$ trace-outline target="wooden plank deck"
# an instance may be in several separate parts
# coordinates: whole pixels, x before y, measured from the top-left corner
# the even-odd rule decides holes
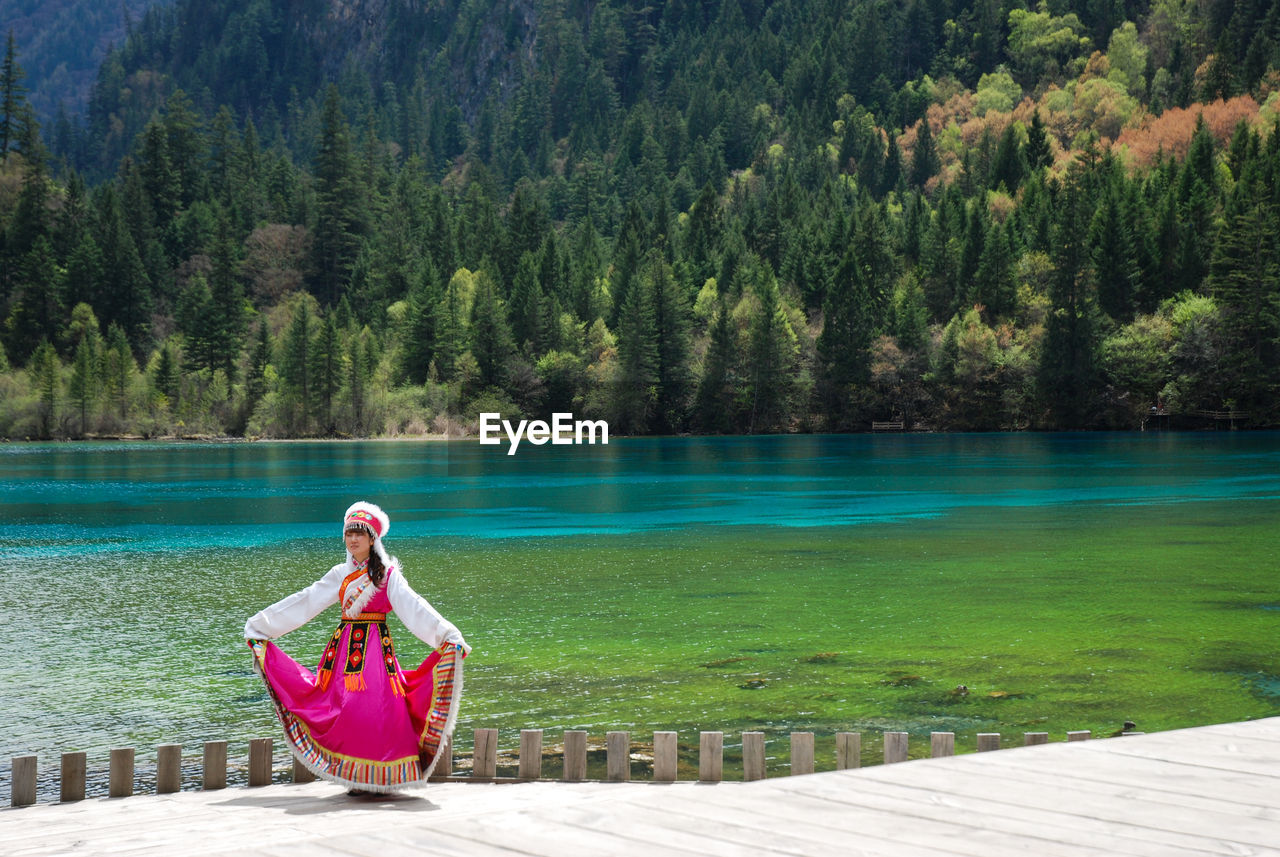
[[[357,799],[324,782],[82,801],[0,810],[0,853],[9,857],[61,855],[274,855],[293,857],[393,857],[438,852],[479,857],[606,855],[781,855],[1022,857],[1280,855],[1280,722],[1279,718],[1096,741],[1052,744],[747,783],[598,783],[440,784],[394,799]]]

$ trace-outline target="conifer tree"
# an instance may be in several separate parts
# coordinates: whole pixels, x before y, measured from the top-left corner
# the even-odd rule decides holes
[[[10,29],[6,43],[4,60],[0,68],[0,159],[7,160],[11,147],[21,136],[26,103],[25,97],[26,89],[22,82],[25,77],[25,72],[17,62],[14,32]]]
[[[940,167],[940,162],[938,157],[927,117],[920,120],[920,126],[913,155],[909,178],[909,183],[918,188],[923,188],[929,179],[935,175]]]
[[[694,421],[699,430],[716,433],[728,433],[734,430],[736,423],[736,395],[740,387],[740,378],[737,369],[738,350],[728,309],[722,301],[718,301],[710,330],[710,339],[702,376],[699,382],[694,411]]]
[[[337,87],[331,84],[327,90],[322,110],[319,147],[313,165],[316,188],[316,224],[314,238],[316,293],[329,303],[336,303],[357,256],[363,224],[360,194],[357,182],[348,126],[341,109]]]
[[[618,373],[614,395],[614,409],[623,432],[644,433],[649,430],[658,405],[660,377],[660,356],[657,341],[657,315],[653,302],[653,291],[644,278],[638,278],[629,291],[620,312],[617,331],[618,341]]]
[[[58,407],[61,397],[61,364],[55,349],[49,341],[45,340],[39,343],[28,364],[29,384],[38,393],[39,401],[37,413],[39,437],[46,439],[52,437],[58,416]]]
[[[470,336],[470,349],[478,364],[480,385],[505,390],[509,379],[509,362],[517,351],[508,322],[505,303],[497,293],[497,286],[488,271],[482,269],[476,273],[476,291],[472,314]]]
[[[1222,387],[1225,399],[1235,400],[1236,406],[1256,413],[1265,420],[1274,418],[1276,411],[1276,395],[1280,390],[1280,295],[1280,252],[1275,231],[1276,209],[1268,194],[1264,194],[1252,176],[1246,176],[1237,188],[1225,226],[1218,240],[1208,284],[1219,305],[1224,323],[1223,334]]]
[[[759,302],[758,310],[753,316],[749,330],[749,352],[751,407],[748,429],[751,433],[777,431],[785,427],[785,422],[790,410],[791,391],[794,384],[798,343],[786,313],[776,282],[769,278],[754,290]]]
[[[402,344],[403,352],[403,370],[411,383],[422,384],[428,380],[431,365],[435,359],[438,346],[437,332],[441,322],[439,316],[444,295],[435,266],[427,259],[411,288],[408,299],[406,326]]]

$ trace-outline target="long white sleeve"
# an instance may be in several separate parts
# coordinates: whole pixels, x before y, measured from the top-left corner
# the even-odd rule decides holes
[[[426,600],[416,593],[398,570],[391,574],[387,583],[387,595],[395,612],[412,634],[432,648],[438,648],[444,641],[461,645],[466,652],[470,652],[470,647],[456,626],[446,620]]]
[[[244,632],[246,640],[261,639],[275,639],[305,624],[330,605],[337,603],[340,586],[346,569],[345,563],[335,566],[322,578],[310,586],[281,600],[252,616],[245,625]]]

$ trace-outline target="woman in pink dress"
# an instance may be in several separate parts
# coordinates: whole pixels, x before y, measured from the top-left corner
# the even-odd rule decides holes
[[[349,508],[342,521],[347,560],[335,566],[319,581],[252,616],[243,632],[254,654],[255,665],[268,687],[288,743],[295,756],[314,774],[346,786],[354,792],[394,792],[426,781],[453,731],[462,689],[462,660],[470,649],[458,629],[415,592],[403,576],[398,559],[388,556],[382,542],[390,527],[389,517],[375,504],[360,501]],[[332,604],[341,604],[341,619],[313,674],[270,641],[301,626]],[[400,668],[386,623],[387,613],[394,610],[410,632],[435,650],[418,668],[406,673]]]

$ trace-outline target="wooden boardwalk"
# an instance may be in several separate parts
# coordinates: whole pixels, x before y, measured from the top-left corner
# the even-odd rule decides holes
[[[1086,742],[1053,744],[748,783],[605,784],[540,781],[515,784],[440,784],[394,799],[356,799],[330,783],[313,783],[84,801],[0,810],[0,854],[10,857],[57,855],[306,855],[392,857],[436,852],[458,855],[751,855],[965,855],[969,857],[1040,857],[1044,855],[1115,855],[1161,857],[1220,855],[1280,855],[1280,722],[1280,718]]]

